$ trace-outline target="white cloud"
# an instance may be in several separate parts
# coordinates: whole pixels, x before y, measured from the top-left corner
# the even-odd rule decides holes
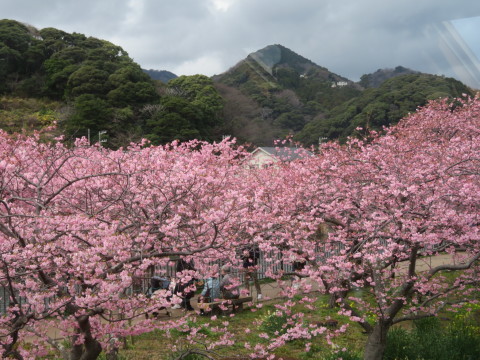
[[[145,0],[129,0],[128,3],[128,11],[126,15],[125,24],[126,25],[134,25],[139,23],[144,13],[145,4]]]
[[[211,2],[216,10],[225,11],[223,12],[228,11],[229,8],[234,4],[236,0],[211,0]]]
[[[480,15],[480,2],[468,0],[405,0],[398,2],[379,0],[294,0],[178,0],[174,1],[158,0],[48,0],[18,0],[12,1],[0,0],[0,13],[2,17],[18,20],[40,28],[53,27],[69,32],[77,32],[108,40],[123,47],[142,67],[166,70],[181,74],[201,73],[211,75],[225,71],[250,53],[270,44],[281,44],[338,74],[356,80],[362,75],[382,67],[393,67],[400,65],[427,72],[439,72],[452,77],[454,64],[438,63],[441,53],[434,37],[428,37],[425,30],[430,24],[442,21]],[[475,40],[479,31],[478,26],[466,30],[475,33]]]
[[[191,60],[186,61],[173,68],[169,70],[178,75],[185,75],[206,74],[210,75],[217,74],[221,73],[225,71],[225,64],[221,60],[219,56],[215,54],[207,55]]]

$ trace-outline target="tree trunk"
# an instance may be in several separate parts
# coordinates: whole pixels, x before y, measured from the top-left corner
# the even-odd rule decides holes
[[[97,359],[100,354],[102,350],[101,346],[96,340],[90,341],[85,341],[85,344],[78,345],[74,345],[70,353],[69,360],[93,360]]]
[[[330,294],[328,303],[328,307],[331,309],[335,308],[335,307],[337,304],[336,299],[337,301],[337,297],[336,294]]]
[[[79,335],[83,335],[84,339],[84,343],[77,345],[73,345],[70,355],[70,360],[96,360],[102,351],[102,347],[98,341],[92,337],[89,316],[84,316],[77,319],[78,324],[79,326],[78,331],[78,335],[76,336],[73,337],[73,344],[75,344],[75,341],[78,336]]]
[[[87,339],[85,343],[85,351],[82,355],[80,359],[81,360],[96,360],[100,354],[102,350],[102,348],[99,342],[93,339]]]
[[[382,360],[384,352],[386,347],[387,333],[390,327],[390,325],[384,322],[378,322],[374,327],[372,332],[369,334],[366,345],[365,344],[364,360]]]

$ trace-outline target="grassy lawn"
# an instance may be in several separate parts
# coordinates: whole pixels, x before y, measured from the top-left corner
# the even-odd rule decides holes
[[[456,313],[443,313],[438,317],[407,323],[392,328],[388,335],[389,346],[385,355],[385,360],[454,360],[470,360],[480,358],[480,305],[465,305]],[[235,343],[231,346],[216,349],[215,359],[245,359],[248,352],[243,344],[247,343],[268,345],[268,340],[261,338],[258,334],[281,328],[278,318],[269,322],[269,316],[274,310],[273,303],[263,305],[263,309],[253,312],[247,309],[233,317],[219,316],[217,320],[212,320],[208,317],[198,317],[195,321],[206,326],[200,331],[211,340],[218,339],[220,335],[209,330],[212,326],[217,326],[228,319]],[[186,349],[190,346],[186,340],[186,334],[174,329],[168,338],[164,332],[156,331],[133,338],[135,343],[120,352],[120,360],[175,359],[171,346],[176,343],[179,349]],[[339,357],[332,354],[332,346],[327,343],[322,335],[308,340],[294,340],[277,349],[274,353],[285,360],[303,360],[316,359],[333,360]],[[343,360],[359,360],[367,337],[358,325],[352,323],[346,332],[332,341],[338,349],[347,348],[349,353],[343,355]],[[326,298],[321,298],[316,302],[320,307],[314,311],[306,310],[306,323],[315,322],[329,317],[338,321],[340,325],[350,322],[345,318],[337,315],[335,309],[329,309],[326,305]],[[189,356],[186,360],[204,360],[204,357]],[[309,352],[305,351],[306,342],[311,343]],[[257,323],[259,319],[266,320],[262,326]],[[251,329],[250,333],[244,332],[247,328]]]
[[[119,350],[119,360],[176,359],[183,351],[194,348],[205,350],[204,343],[218,341],[223,336],[224,322],[228,322],[228,329],[234,344],[215,348],[215,360],[247,359],[251,351],[245,347],[246,342],[253,347],[257,344],[268,346],[271,341],[263,335],[274,337],[276,332],[284,332],[289,316],[276,317],[277,306],[285,306],[288,300],[280,298],[256,304],[244,304],[245,308],[234,315],[200,316],[194,312],[188,313],[188,322],[199,329],[200,341],[192,345],[189,339],[190,331],[178,327],[169,331],[154,331],[137,336],[128,339],[126,348]],[[455,311],[444,311],[435,318],[428,318],[418,322],[403,322],[393,327],[388,334],[388,345],[385,360],[450,360],[454,359],[465,360],[480,359],[480,304],[464,304]],[[304,314],[304,326],[311,324],[324,326],[333,331],[344,325],[348,325],[346,332],[332,339],[333,345],[326,342],[324,334],[308,339],[300,339],[289,341],[274,351],[276,356],[285,360],[334,360],[340,356],[332,354],[334,350],[348,349],[348,353],[341,355],[344,360],[360,360],[367,337],[362,328],[345,317],[337,314],[338,308],[328,308],[328,296],[312,292],[308,297],[312,300],[311,306],[306,303],[297,303],[304,295],[295,298],[296,305],[291,308],[293,314]],[[373,301],[368,291],[360,289],[352,294],[366,301]],[[455,352],[455,348],[474,348],[473,355]],[[459,275],[452,272],[447,274],[447,282],[452,283]],[[205,360],[205,357],[190,355],[184,360]],[[480,294],[475,292],[471,294],[473,301],[480,299]],[[167,321],[168,317],[160,317],[157,321]],[[311,351],[305,351],[308,343]],[[100,359],[107,359],[103,353]]]
[[[283,304],[283,300],[278,299],[274,301],[264,302],[260,309],[247,307],[233,317],[227,315],[219,316],[213,321],[210,316],[191,316],[191,321],[204,326],[200,332],[205,335],[211,340],[218,340],[221,335],[208,329],[219,326],[225,321],[229,321],[229,329],[234,335],[234,344],[226,347],[221,347],[215,350],[219,358],[240,355],[247,355],[250,351],[243,345],[248,342],[253,345],[258,344],[269,345],[269,340],[258,336],[262,333],[273,335],[275,331],[281,330],[286,321],[286,317],[278,317],[273,314],[276,309],[273,304]],[[172,330],[169,335],[162,331],[156,331],[135,337],[129,347],[121,351],[121,356],[125,359],[170,359],[174,353],[172,346],[177,343],[178,348],[188,349],[190,345],[187,340],[187,334],[179,330]],[[308,340],[301,339],[290,341],[275,351],[276,356],[294,359],[320,359],[325,355],[331,352],[332,346],[327,343],[323,336],[321,335]],[[329,299],[325,296],[321,296],[315,303],[315,309],[311,310],[302,305],[297,305],[293,308],[294,312],[305,312],[305,323],[317,324],[331,318],[339,323],[331,326],[332,330],[344,324],[350,323],[346,317],[339,316],[336,312],[337,309],[329,309],[327,305]],[[366,336],[358,325],[352,323],[345,334],[332,341],[340,348],[346,347],[352,350],[361,350],[365,341]],[[307,343],[311,343],[311,351],[307,353],[305,347]],[[244,330],[250,329],[249,334]],[[259,321],[264,321],[261,325]]]
[[[436,318],[430,318],[417,322],[404,322],[393,327],[389,333],[389,342],[391,346],[388,359],[414,360],[421,359],[440,360],[439,353],[427,355],[432,348],[442,349],[442,346],[457,347],[465,347],[461,344],[479,344],[478,355],[480,360],[480,305],[465,304],[455,312],[443,312]],[[278,358],[282,357],[284,360],[337,359],[332,353],[334,348],[339,349],[346,348],[352,357],[343,356],[344,360],[360,359],[367,338],[360,326],[352,322],[346,317],[337,314],[338,308],[328,308],[328,297],[317,293],[309,295],[315,300],[313,310],[304,305],[298,304],[292,308],[292,313],[305,313],[304,324],[325,324],[328,318],[338,323],[330,328],[334,330],[345,324],[349,325],[345,333],[333,339],[334,347],[326,342],[324,335],[320,335],[309,339],[299,339],[290,341],[274,351]],[[225,315],[212,320],[210,316],[198,316],[192,314],[190,320],[203,327],[200,332],[209,340],[218,340],[222,334],[209,330],[215,327],[222,327],[222,322],[229,321],[228,329],[233,335],[234,345],[215,348],[215,359],[243,359],[242,355],[246,355],[252,352],[245,348],[245,343],[267,345],[269,340],[258,336],[263,333],[273,336],[275,331],[280,331],[287,321],[287,317],[279,317],[272,315],[276,310],[275,304],[284,305],[286,299],[277,299],[263,302],[261,308],[247,307],[233,317]],[[167,334],[161,330],[135,337],[129,347],[120,352],[122,359],[140,360],[147,359],[173,359],[180,353],[174,351],[173,346],[177,345],[177,350],[184,350],[193,347],[187,340],[187,333],[176,329]],[[367,301],[369,294],[361,290],[357,295]],[[188,360],[204,360],[204,357],[189,356]],[[462,355],[461,360],[471,360],[470,355]],[[409,350],[401,358],[396,353]],[[310,344],[310,352],[306,351],[306,344]],[[449,274],[453,281],[456,274]],[[441,353],[448,350],[437,350]],[[473,298],[477,299],[478,292]],[[195,347],[201,348],[200,344]]]

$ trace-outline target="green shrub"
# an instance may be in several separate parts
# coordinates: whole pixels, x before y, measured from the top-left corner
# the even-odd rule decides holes
[[[438,318],[434,317],[414,321],[414,328],[409,331],[398,328],[391,329],[387,336],[387,345],[384,358],[386,360],[469,360],[480,359],[480,328],[467,318],[456,319],[448,326],[445,329]]]
[[[454,359],[467,360],[480,359],[480,327],[468,319],[464,319],[454,321],[451,326],[449,326],[444,337],[444,359]]]
[[[387,346],[385,350],[384,357],[385,360],[394,359],[399,360],[412,359],[416,359],[415,349],[414,342],[415,341],[414,336],[411,332],[401,328],[393,328],[388,332],[387,339]]]

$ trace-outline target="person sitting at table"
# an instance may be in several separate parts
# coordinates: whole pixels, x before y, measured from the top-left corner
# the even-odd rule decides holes
[[[198,303],[204,303],[213,302],[220,298],[220,283],[218,277],[210,277],[205,280],[203,288],[198,300]]]
[[[221,295],[223,299],[239,299],[239,285],[235,285],[235,280],[232,276],[231,271],[231,266],[227,265],[223,265],[221,269],[221,273],[222,277],[219,284],[220,290]]]

